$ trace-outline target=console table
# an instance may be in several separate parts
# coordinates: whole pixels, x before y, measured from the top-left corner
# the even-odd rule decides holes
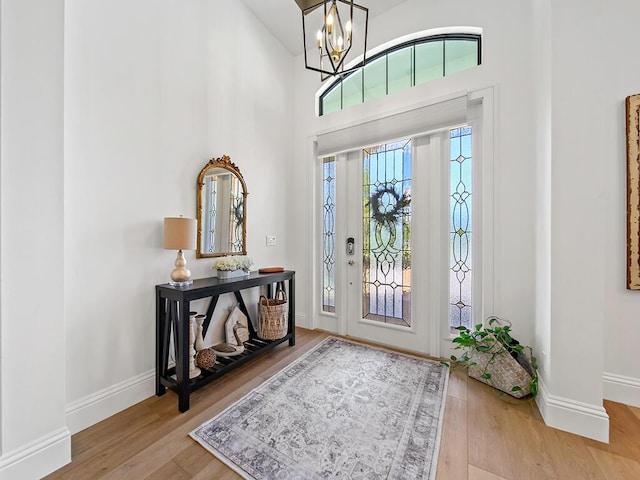
[[[180,412],[186,412],[189,408],[189,393],[247,362],[258,355],[272,349],[281,343],[288,341],[290,346],[295,346],[295,271],[285,271],[278,273],[261,274],[253,271],[249,276],[222,280],[215,277],[194,280],[192,285],[181,287],[164,284],[156,286],[156,395],[162,396],[168,388],[178,393],[178,407]],[[208,369],[201,368],[201,373],[197,378],[189,379],[189,365],[190,301],[198,299],[211,297],[203,325],[203,337],[207,331],[220,295],[225,293],[234,293],[242,312],[247,316],[250,338],[244,345],[246,350],[241,354],[233,357],[218,357],[214,366]],[[286,336],[277,340],[263,340],[258,338],[242,296],[242,290],[259,286],[267,286],[267,296],[272,297],[274,290],[286,289],[288,304],[288,331]],[[175,367],[168,368],[168,360],[171,332],[173,332],[175,355]]]

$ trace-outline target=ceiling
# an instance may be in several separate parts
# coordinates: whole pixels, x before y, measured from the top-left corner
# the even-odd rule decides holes
[[[292,55],[303,54],[302,37],[302,20],[301,11],[294,0],[241,0],[248,8],[287,49]],[[358,0],[358,4],[369,9],[369,19],[374,17],[402,3],[407,0]]]

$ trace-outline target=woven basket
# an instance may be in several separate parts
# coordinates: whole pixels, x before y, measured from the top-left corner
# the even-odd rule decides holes
[[[277,290],[275,298],[269,299],[262,295],[259,300],[258,311],[259,315],[258,322],[257,336],[262,339],[267,340],[276,340],[284,337],[287,333],[287,317],[286,313],[287,307],[287,300],[285,290]]]
[[[486,344],[492,346],[491,350],[487,352],[483,352],[473,351],[472,361],[477,364],[468,368],[468,375],[516,398],[521,398],[531,393],[530,388],[530,383],[532,379],[532,375],[506,350],[500,353],[494,354],[505,349],[500,343],[492,334],[487,337],[493,337],[494,341]],[[526,347],[521,353],[519,357],[520,361],[529,367],[531,364],[531,353]],[[490,379],[481,378],[485,372],[491,375]],[[522,390],[512,391],[514,386],[520,386]]]

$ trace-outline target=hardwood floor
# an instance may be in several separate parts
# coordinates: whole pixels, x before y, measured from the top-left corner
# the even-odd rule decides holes
[[[500,400],[494,390],[468,377],[461,371],[457,371],[450,377],[438,466],[437,480],[635,480],[640,479],[640,409],[611,402],[604,402],[611,421],[610,444],[603,444],[545,426],[534,403],[530,401]],[[162,397],[152,397],[73,436],[72,441],[72,463],[50,475],[46,479],[166,479],[229,480],[242,478],[189,438],[189,432],[215,415],[328,336],[325,332],[297,329],[297,346],[291,348],[284,344],[226,376],[193,393],[191,397],[191,409],[182,415],[177,409],[177,396],[170,391]]]

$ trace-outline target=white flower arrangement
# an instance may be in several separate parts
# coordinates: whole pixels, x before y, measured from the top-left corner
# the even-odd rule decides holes
[[[232,271],[241,269],[242,270],[248,271],[253,263],[252,259],[247,256],[226,256],[215,259],[212,264],[212,268],[219,271]]]

